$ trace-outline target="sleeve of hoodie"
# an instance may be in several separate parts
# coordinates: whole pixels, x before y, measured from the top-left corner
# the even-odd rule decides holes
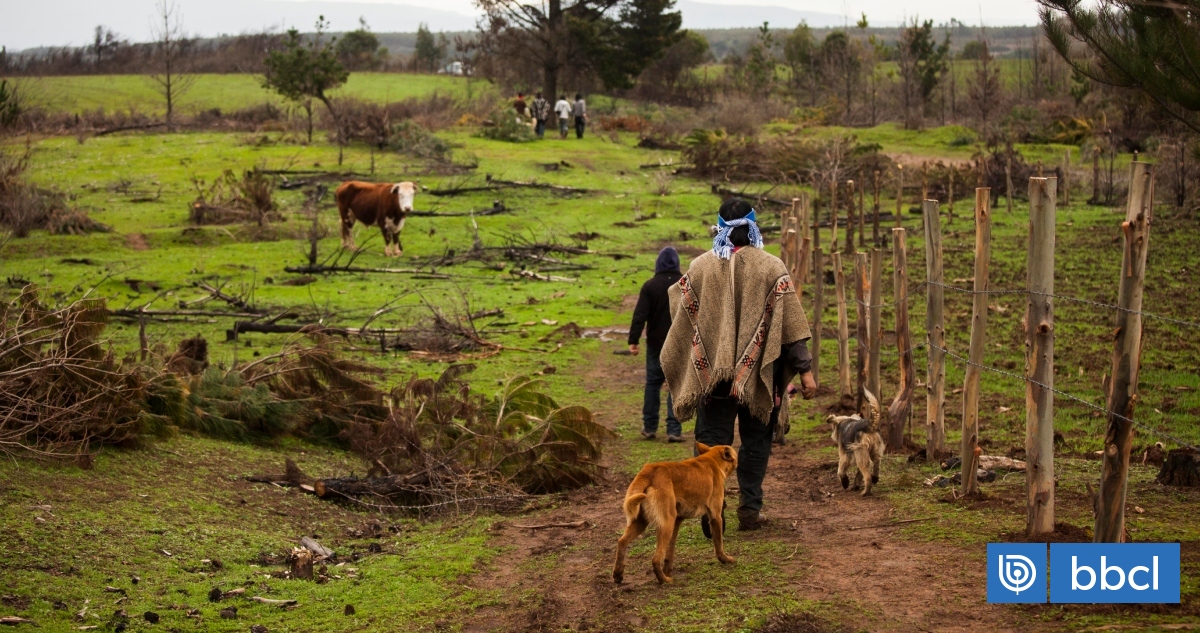
[[[640,290],[638,301],[634,311],[628,339],[628,344],[633,345],[639,344],[643,330],[649,318],[651,309],[652,299],[651,294],[648,289],[649,283],[645,283]]]
[[[775,361],[774,375],[776,391],[781,392],[791,382],[794,377],[811,371],[811,356],[808,344],[809,339],[804,339],[781,346],[781,356]]]

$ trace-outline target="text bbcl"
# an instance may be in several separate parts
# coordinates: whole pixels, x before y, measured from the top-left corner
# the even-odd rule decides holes
[[[1057,544],[1050,545],[1050,601],[1056,603],[1178,603],[1180,599],[1180,548],[1178,543],[1146,544]]]

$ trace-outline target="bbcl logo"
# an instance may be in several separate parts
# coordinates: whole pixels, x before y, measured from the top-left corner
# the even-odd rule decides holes
[[[988,603],[1046,603],[1046,587],[1047,551],[1045,543],[1013,544],[990,543],[987,547],[988,568],[987,599]]]
[[[1178,543],[1103,544],[1059,543],[1049,544],[1049,562],[1047,566],[1047,543],[992,543],[987,546],[988,568],[987,603],[1046,603],[1049,585],[1049,601],[1053,603],[1180,603],[1180,547]]]
[[[1050,602],[1055,603],[1178,603],[1180,599],[1180,547],[1178,543],[1094,544],[1055,543],[1050,545],[1050,561],[1053,572],[1050,583]]]

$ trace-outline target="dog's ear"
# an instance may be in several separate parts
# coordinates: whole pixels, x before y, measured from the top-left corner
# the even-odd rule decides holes
[[[709,451],[711,447],[708,446],[698,441],[697,440],[695,447],[698,453],[705,453]]]
[[[736,460],[736,455],[732,447],[724,446],[722,452],[722,456],[724,460],[732,462]]]

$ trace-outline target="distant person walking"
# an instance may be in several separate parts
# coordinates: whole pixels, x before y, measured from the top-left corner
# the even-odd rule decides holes
[[[660,394],[666,378],[660,360],[661,350],[671,326],[671,316],[668,289],[682,278],[679,255],[673,247],[666,247],[659,252],[655,266],[655,275],[643,284],[634,312],[628,340],[630,352],[634,355],[639,354],[639,341],[644,327],[646,331],[647,346],[642,438],[655,440],[659,422]],[[674,412],[672,397],[668,392],[666,407],[667,442],[683,442],[682,427]]]
[[[519,117],[523,119],[527,118],[527,103],[522,92],[519,92],[515,101],[514,102],[514,109]]]
[[[544,137],[547,120],[551,112],[551,108],[549,102],[543,97],[541,92],[537,92],[531,106],[531,112],[535,122],[535,132],[539,139]]]
[[[569,122],[572,112],[572,106],[567,100],[564,93],[555,104],[554,110],[558,118],[559,125],[560,139],[566,139],[568,134],[568,128]]]
[[[575,128],[577,139],[582,139],[583,137],[586,124],[588,118],[587,113],[586,104],[580,93],[576,93],[572,111],[574,118]]]

